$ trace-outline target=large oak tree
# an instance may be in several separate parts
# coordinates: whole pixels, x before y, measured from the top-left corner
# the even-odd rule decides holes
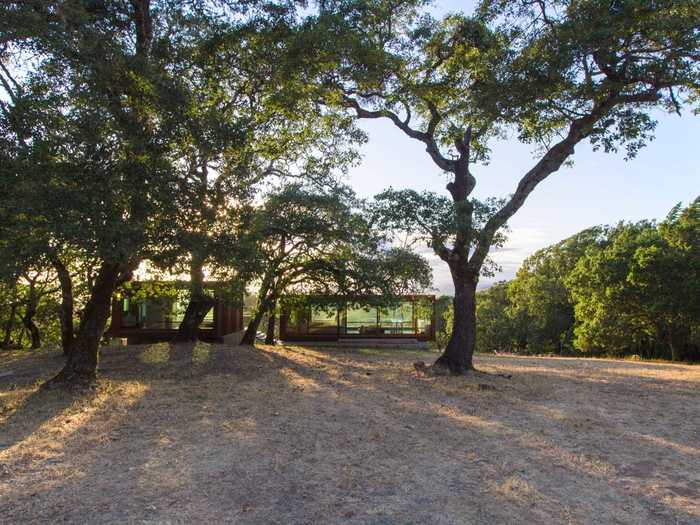
[[[387,223],[424,238],[450,269],[455,289],[453,331],[449,342],[436,364],[458,374],[471,370],[475,341],[475,292],[480,275],[484,272],[491,247],[501,241],[502,229],[540,183],[572,159],[576,147],[586,140],[595,149],[614,151],[623,146],[630,158],[652,138],[655,110],[678,112],[697,97],[700,80],[700,1],[691,0],[483,0],[474,15],[450,14],[439,20],[415,11],[415,2],[326,2],[319,16],[309,24],[317,36],[311,59],[322,65],[318,70],[328,104],[345,107],[360,119],[385,119],[424,149],[437,168],[450,176],[447,196],[395,191],[380,196],[381,208],[387,211]],[[477,183],[478,164],[489,160],[489,143],[506,135],[535,146],[537,156],[532,166],[522,168],[513,193],[504,199],[480,202],[472,196]]]
[[[2,103],[4,138],[12,143],[10,168],[2,170],[2,186],[8,188],[2,210],[18,225],[43,228],[48,246],[79,252],[94,264],[95,270],[65,366],[51,384],[80,384],[93,382],[97,370],[98,348],[110,311],[112,294],[144,258],[151,255],[175,220],[179,145],[184,134],[182,111],[188,87],[178,76],[184,56],[180,51],[191,46],[192,28],[211,25],[235,3],[142,0],[91,2],[68,0],[52,2],[4,2],[0,12],[3,64],[14,66],[15,76],[8,66],[4,78],[14,78],[2,85],[10,95]]]
[[[290,3],[263,10],[242,23],[236,18],[219,19],[215,25],[208,19],[190,27],[188,45],[179,47],[176,73],[184,92],[179,110],[170,116],[181,130],[177,144],[178,212],[172,232],[152,261],[176,273],[190,273],[190,300],[176,337],[181,340],[196,340],[198,327],[214,301],[204,290],[205,274],[209,279],[242,281],[249,272],[249,260],[241,243],[242,216],[260,190],[274,179],[328,179],[331,169],[343,169],[355,156],[351,146],[363,137],[355,128],[354,120],[339,112],[332,112],[305,94],[306,86],[299,78],[304,73],[297,68],[279,67],[289,59],[286,43],[294,33],[295,5]]]

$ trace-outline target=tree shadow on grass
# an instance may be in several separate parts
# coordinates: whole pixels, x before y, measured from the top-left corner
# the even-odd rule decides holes
[[[60,390],[47,390],[36,386],[28,393],[16,394],[11,400],[0,405],[0,453],[11,454],[14,447],[36,432],[44,425],[78,402],[90,403],[96,395],[95,391],[85,391],[79,392]],[[9,392],[3,392],[3,398],[9,397]]]
[[[148,381],[166,379],[196,379],[210,376],[233,375],[237,380],[244,381],[256,378],[261,370],[268,368],[280,368],[275,359],[253,347],[212,344],[201,342],[174,343],[165,342],[146,345],[136,345],[114,348],[105,348],[101,357],[99,373],[102,378],[113,380],[127,380]]]
[[[28,352],[18,352],[13,355],[4,356],[2,370],[7,373],[0,378],[0,454],[7,451],[34,432],[45,423],[63,411],[72,404],[81,399],[88,399],[95,394],[44,390],[38,386],[57,373],[63,365],[63,354],[53,349]]]
[[[197,342],[177,344],[162,343],[124,347],[103,347],[100,351],[100,362],[98,370],[98,385],[111,381],[138,381],[146,383],[161,379],[182,379],[234,374],[240,380],[249,380],[258,376],[261,369],[277,366],[269,356],[256,350],[247,350],[258,359],[251,361],[249,355],[241,364],[236,347],[228,347]],[[32,433],[44,423],[76,402],[90,403],[98,393],[93,390],[73,392],[61,389],[47,390],[39,388],[40,384],[57,373],[63,364],[60,354],[54,351],[14,356],[11,363],[3,368],[13,373],[0,378],[0,450],[9,448]]]
[[[108,420],[100,431],[104,441],[92,437],[73,432],[65,441],[66,449],[82,451],[80,473],[56,480],[35,499],[26,494],[13,501],[13,512],[24,511],[28,517],[73,521],[237,521],[245,523],[269,523],[274,515],[282,522],[371,523],[437,523],[503,523],[517,515],[519,522],[542,523],[567,521],[556,510],[570,508],[569,521],[612,520],[602,509],[590,508],[577,495],[615,497],[619,502],[604,501],[607,509],[636,504],[636,512],[624,516],[651,523],[665,523],[673,514],[679,523],[693,523],[694,517],[652,497],[611,487],[612,475],[595,471],[595,458],[580,456],[574,436],[580,429],[556,426],[533,403],[554,407],[554,398],[532,400],[515,388],[499,392],[458,392],[463,378],[441,378],[431,382],[415,379],[406,365],[406,381],[394,382],[403,372],[400,367],[375,362],[369,377],[366,357],[326,352],[242,347],[178,346],[105,350],[101,375],[107,382],[138,382],[144,385],[143,395],[117,417]],[[591,387],[579,377],[572,384],[553,373],[535,372],[555,390],[569,383],[574,389]],[[640,455],[654,457],[658,452],[653,444],[630,442]],[[644,514],[644,508],[657,508],[661,514]],[[547,431],[529,429],[546,423]]]
[[[565,419],[557,420],[537,409],[540,404],[547,410],[556,410],[560,401],[586,389],[595,391],[597,383],[586,377],[561,375],[558,369],[522,371],[519,380],[531,380],[544,385],[552,392],[538,403],[529,398],[527,388],[512,388],[491,394],[492,402],[475,411],[488,416],[482,429],[499,429],[494,434],[482,436],[486,442],[501,441],[491,452],[493,458],[503,456],[503,438],[507,437],[506,446],[517,447],[521,457],[527,457],[542,469],[556,467],[569,472],[572,479],[562,483],[562,487],[542,487],[539,492],[565,499],[567,494],[560,489],[567,487],[575,494],[579,489],[573,479],[587,476],[604,493],[610,487],[640,503],[647,509],[649,522],[673,520],[683,523],[694,523],[698,518],[673,504],[673,497],[687,498],[698,490],[700,482],[693,474],[693,464],[700,466],[697,446],[693,447],[690,434],[676,443],[667,435],[649,436],[650,429],[644,425],[644,416],[651,408],[643,400],[639,406],[626,405],[631,414],[630,420],[620,425],[613,414],[603,433],[595,434],[591,432],[600,430],[591,426],[574,405]],[[601,370],[598,380],[607,383],[618,382],[618,391],[601,392],[600,402],[617,395],[619,403],[637,399],[641,390],[651,383],[668,383],[672,388],[671,397],[689,402],[693,392],[685,388],[691,382],[643,377],[641,383],[633,377]],[[440,411],[446,405],[458,420],[471,421],[475,412],[469,405],[469,398],[473,396],[468,389],[465,398],[446,396],[434,410]],[[369,382],[357,382],[343,394],[356,399],[366,396],[366,407],[383,395],[382,388]],[[402,392],[397,396],[419,404],[425,401],[414,383],[406,382],[391,387]],[[326,364],[348,368],[347,355],[329,355],[315,348],[311,352]],[[467,386],[468,382],[461,378],[447,378],[432,383],[437,389],[444,384]],[[349,367],[361,378],[364,367],[357,363]],[[653,493],[645,489],[649,488],[661,483],[662,489]],[[694,419],[689,412],[688,417],[680,416],[682,421],[690,421],[689,429]],[[668,429],[677,428],[677,423],[668,420]],[[408,405],[401,410],[412,410]]]
[[[164,504],[159,487],[167,488],[172,499],[166,506],[185,503],[193,498],[208,502],[208,490],[216,490],[207,474],[203,480],[196,470],[201,468],[219,477],[222,459],[207,453],[207,444],[213,441],[224,448],[229,444],[227,435],[234,432],[239,439],[245,421],[249,419],[252,433],[258,413],[246,415],[247,405],[258,403],[255,384],[247,387],[255,379],[272,382],[279,388],[286,383],[286,377],[278,371],[285,366],[271,355],[254,349],[190,344],[165,346],[145,345],[141,347],[105,349],[101,360],[100,382],[116,385],[140,384],[142,388],[128,408],[107,402],[101,409],[99,428],[79,428],[64,437],[62,444],[69,461],[45,468],[41,478],[52,479],[51,469],[73,461],[80,464],[79,471],[44,486],[40,493],[15,492],[5,507],[8,516],[48,520],[120,522],[158,518],[153,499],[155,489],[158,507]],[[218,519],[240,512],[243,504],[220,497],[217,501]],[[227,479],[245,479],[244,471],[224,461],[228,466]],[[251,485],[239,489],[252,501],[257,488]],[[206,516],[189,514],[189,520],[207,522]],[[79,457],[68,456],[69,451],[81,450]],[[181,516],[173,515],[172,520],[181,521]],[[229,385],[239,394],[232,395]],[[144,421],[144,409],[149,414]],[[100,437],[89,436],[98,432]]]

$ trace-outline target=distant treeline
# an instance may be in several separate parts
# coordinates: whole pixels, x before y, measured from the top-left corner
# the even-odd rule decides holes
[[[495,284],[477,295],[477,348],[483,352],[501,351],[531,354],[638,356],[648,358],[700,361],[700,197],[685,208],[675,206],[663,222],[646,221],[588,228],[554,245],[538,251],[524,261],[514,280]],[[452,313],[443,299],[442,326],[450,325]]]

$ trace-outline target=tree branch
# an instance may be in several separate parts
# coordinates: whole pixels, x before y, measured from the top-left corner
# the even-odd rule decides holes
[[[659,95],[655,91],[629,95],[612,94],[591,110],[589,114],[571,122],[566,137],[550,148],[547,152],[521,179],[515,192],[502,208],[491,217],[484,226],[482,230],[474,252],[470,258],[469,263],[474,270],[479,270],[487,255],[495,234],[522,206],[529,195],[541,181],[560,168],[563,163],[573,154],[575,145],[590,135],[595,124],[606,114],[618,104],[649,101],[658,99]]]
[[[133,21],[135,25],[137,46],[137,54],[141,56],[145,56],[150,48],[153,37],[153,33],[152,20],[150,10],[150,0],[129,0],[133,9]]]
[[[0,79],[12,102],[16,103],[19,97],[22,90],[18,82],[14,79],[9,71],[4,64],[0,60],[0,67],[5,75],[0,75]],[[14,87],[14,91],[7,81],[11,82]]]
[[[440,120],[440,117],[436,110],[430,109],[432,115],[428,125],[428,132],[424,132],[416,130],[410,127],[406,121],[400,119],[398,115],[386,109],[373,111],[362,108],[356,99],[346,94],[343,94],[344,105],[349,108],[353,109],[359,118],[370,119],[388,118],[390,120],[409,137],[422,142],[426,145],[426,150],[436,164],[445,171],[454,172],[454,161],[446,158],[440,153],[437,143],[434,138],[433,134]]]
[[[448,248],[447,248],[442,240],[436,237],[431,237],[431,243],[433,250],[440,258],[442,260],[449,263],[450,259],[452,255],[452,251]]]

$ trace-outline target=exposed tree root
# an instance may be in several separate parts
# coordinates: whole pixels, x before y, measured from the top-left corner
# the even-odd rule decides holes
[[[468,370],[461,372],[452,370],[447,366],[441,363],[437,362],[430,366],[426,365],[423,361],[420,361],[412,363],[419,377],[432,377],[456,375],[467,375]]]
[[[97,384],[97,380],[95,375],[86,376],[85,375],[68,372],[64,369],[51,379],[42,384],[40,388],[43,390],[57,390],[59,389],[74,392],[86,392],[95,391]]]
[[[414,369],[419,377],[459,376],[464,376],[472,374],[494,377],[502,377],[508,379],[512,378],[512,374],[493,373],[482,371],[472,367],[462,370],[454,371],[447,366],[439,362],[434,363],[431,367],[427,365],[422,361],[413,362]]]
[[[512,378],[512,374],[497,373],[493,373],[475,369],[473,369],[473,372],[482,375],[493,377],[501,377],[506,379],[510,379]]]

